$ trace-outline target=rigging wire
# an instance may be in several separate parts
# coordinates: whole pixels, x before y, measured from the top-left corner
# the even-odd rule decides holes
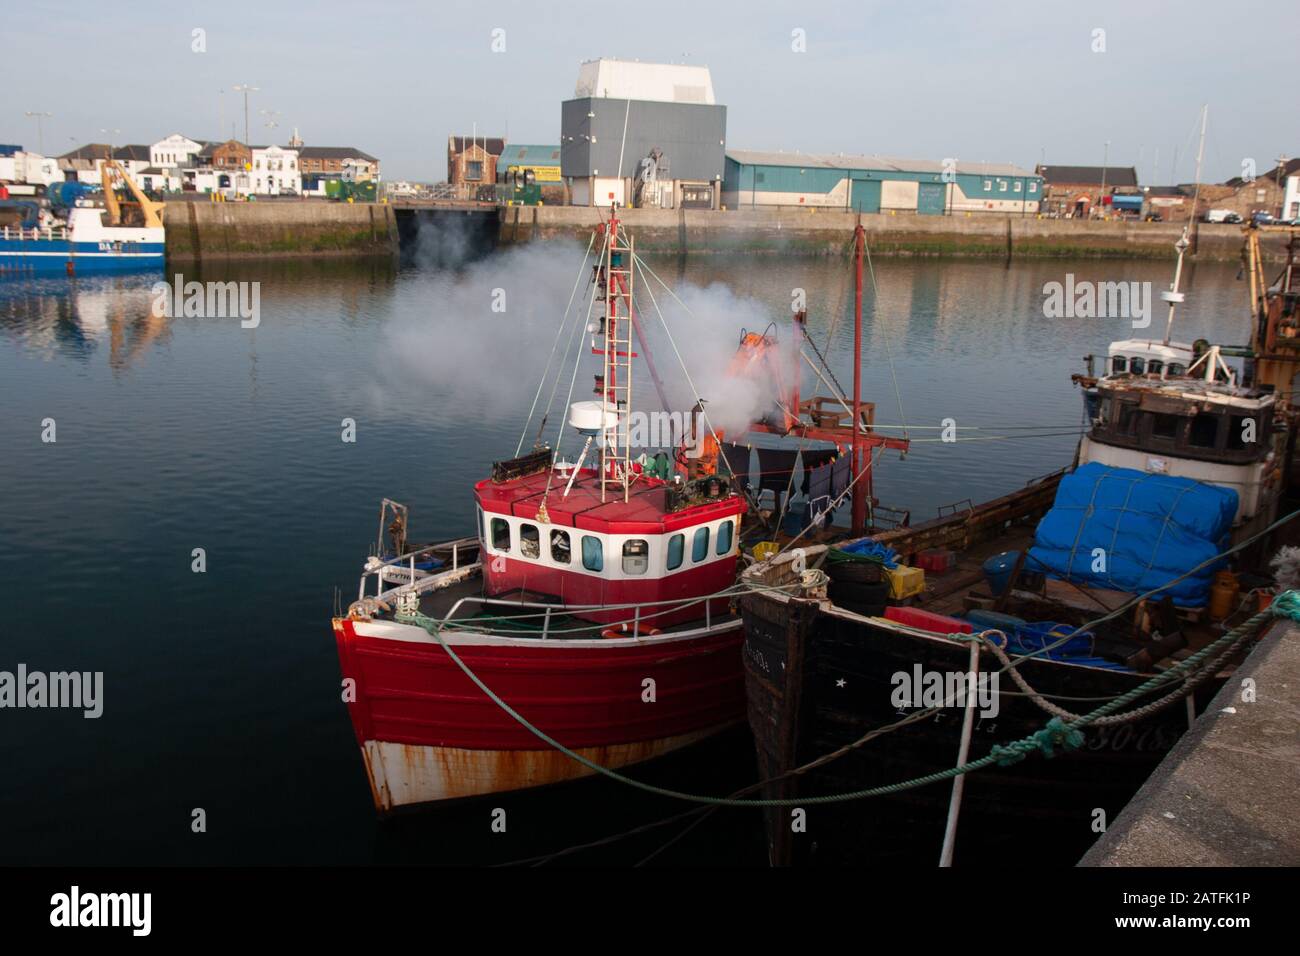
[[[515,457],[519,456],[545,383],[556,355],[562,333],[568,322],[570,310],[572,309],[578,288],[586,271],[596,234],[593,230],[589,242],[561,321],[558,325],[550,354],[542,374],[516,449]],[[549,416],[549,403],[546,415]]]

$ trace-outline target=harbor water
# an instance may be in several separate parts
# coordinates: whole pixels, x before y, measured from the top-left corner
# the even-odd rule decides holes
[[[103,715],[89,720],[78,710],[9,710],[0,719],[0,861],[11,864],[490,863],[535,858],[693,810],[607,781],[581,781],[538,793],[508,794],[378,821],[344,705],[330,615],[356,597],[357,575],[374,539],[383,496],[409,505],[413,537],[430,540],[474,533],[472,484],[534,434],[524,424],[583,255],[581,248],[557,241],[501,252],[451,270],[420,261],[251,263],[207,267],[187,280],[257,283],[260,311],[255,326],[238,318],[154,316],[156,276],[0,282],[0,581],[4,581],[0,670],[103,671]],[[916,523],[946,504],[1001,495],[1072,461],[1083,405],[1069,377],[1113,339],[1164,334],[1158,294],[1173,273],[1170,262],[875,259],[866,286],[863,391],[881,425],[916,440],[905,458],[888,451],[879,458],[874,489],[882,505],[910,509]],[[792,302],[806,298],[810,333],[841,383],[851,388],[852,280],[848,260],[777,257],[652,260],[653,269],[690,309],[689,316],[652,282],[698,389],[707,399],[743,326],[757,332],[769,322],[788,340]],[[721,809],[556,861],[764,864],[766,856],[758,811]],[[1247,292],[1232,266],[1201,263],[1190,268],[1175,338],[1237,344],[1247,341]],[[723,795],[755,779],[748,732],[741,727],[700,747],[632,772],[662,785]],[[1150,328],[1134,330],[1131,318],[1047,318],[1043,289],[1070,276],[1077,282],[1149,282],[1156,291]],[[678,395],[677,362],[663,340],[654,357]],[[591,396],[591,367],[583,365],[572,400]],[[564,415],[559,394],[545,433],[553,439]],[[660,855],[651,855],[694,821],[699,824]],[[804,394],[825,393],[805,367]],[[496,807],[507,810],[504,834],[491,826]],[[653,393],[642,375],[636,394],[648,402]],[[959,441],[940,441],[950,418]]]

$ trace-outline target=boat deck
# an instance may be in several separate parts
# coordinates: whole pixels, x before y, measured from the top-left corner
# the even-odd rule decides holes
[[[546,609],[530,605],[555,603],[552,597],[525,591],[518,591],[496,596],[488,604],[483,592],[483,582],[478,573],[443,588],[424,592],[420,598],[420,613],[440,621],[449,615],[460,627],[472,629],[481,624],[483,631],[513,636],[532,636],[549,639],[599,639],[611,625],[586,621],[556,609],[547,617]],[[678,633],[701,627],[705,622],[703,615],[698,619],[660,628],[663,633]],[[625,629],[628,637],[632,635],[634,611],[628,610],[629,621]],[[654,612],[654,607],[643,612],[643,620]],[[715,625],[721,621],[716,614],[713,618]],[[509,607],[512,603],[522,605],[516,609]],[[645,633],[645,625],[641,625],[640,633]]]

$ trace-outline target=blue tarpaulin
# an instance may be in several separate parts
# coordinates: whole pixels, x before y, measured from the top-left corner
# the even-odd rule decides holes
[[[1051,576],[1090,586],[1142,593],[1165,584],[1225,550],[1239,500],[1235,490],[1182,478],[1090,463],[1061,479],[1053,507],[1039,523],[1027,567],[1045,569]],[[1210,582],[1218,564],[1212,564],[1163,591],[1179,605],[1195,607],[1207,604]]]

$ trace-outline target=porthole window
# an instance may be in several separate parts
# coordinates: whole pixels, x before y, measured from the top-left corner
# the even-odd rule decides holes
[[[716,541],[716,554],[721,556],[729,553],[732,547],[733,531],[734,522],[729,520],[724,522],[719,526]]]
[[[497,551],[509,552],[511,546],[511,533],[509,524],[504,518],[493,518],[491,522],[491,536],[492,548]]]
[[[707,558],[709,549],[709,529],[706,527],[700,527],[695,533],[692,548],[692,561],[696,563],[704,561]]]
[[[648,569],[648,559],[649,549],[647,540],[642,539],[634,539],[625,542],[623,546],[622,559],[622,569],[625,574],[634,575],[645,574]]]
[[[571,560],[570,538],[568,532],[558,529],[552,529],[550,536],[550,546],[551,556],[554,561],[561,564],[569,564]]]
[[[582,556],[584,568],[590,571],[599,572],[603,570],[603,545],[600,539],[592,536],[584,535],[582,539]]]
[[[525,523],[520,525],[520,540],[521,554],[524,558],[535,559],[540,558],[540,536],[537,526]]]
[[[666,568],[669,572],[675,570],[682,565],[684,559],[685,539],[685,535],[680,533],[672,536],[669,540],[667,548]]]

